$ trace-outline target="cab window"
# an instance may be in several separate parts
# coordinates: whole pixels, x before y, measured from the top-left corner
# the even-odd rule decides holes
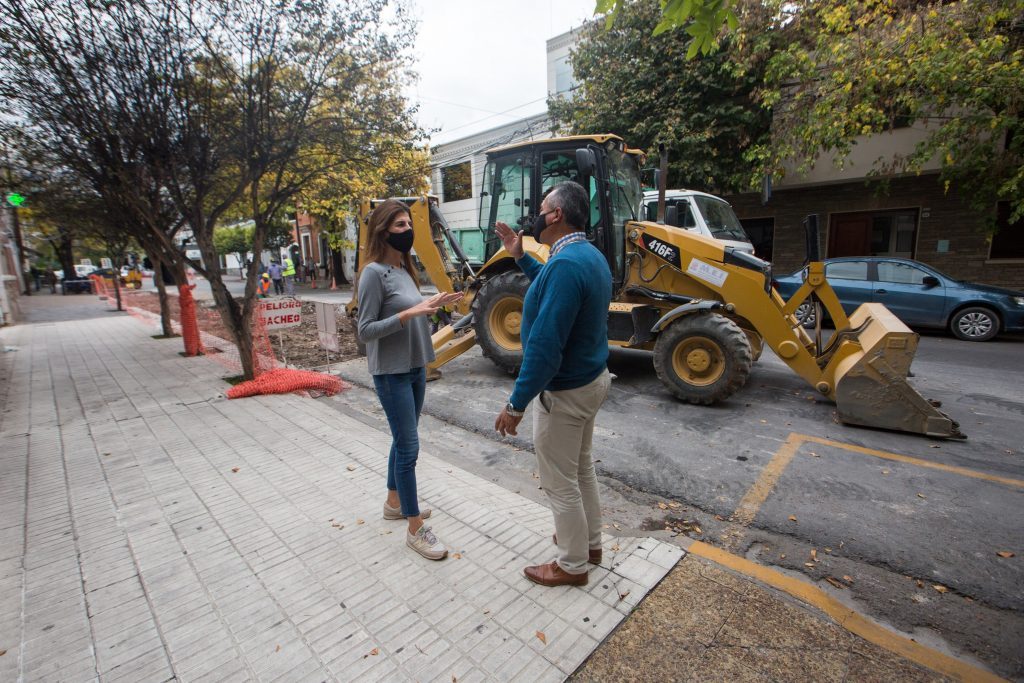
[[[868,279],[868,263],[861,261],[854,261],[850,262],[834,262],[826,265],[826,279],[860,280],[865,281]]]

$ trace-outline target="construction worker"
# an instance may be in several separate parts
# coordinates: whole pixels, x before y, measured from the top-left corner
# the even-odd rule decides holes
[[[269,273],[264,272],[261,276],[257,284],[257,294],[258,298],[269,298],[269,291],[271,282]]]
[[[286,294],[290,296],[294,296],[294,281],[296,270],[292,259],[286,256],[283,261],[284,265],[282,274],[284,278],[286,290]]]

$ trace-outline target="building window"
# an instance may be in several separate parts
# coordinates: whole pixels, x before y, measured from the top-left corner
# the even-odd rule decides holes
[[[997,206],[997,228],[991,242],[989,259],[1024,259],[1024,220],[1019,220],[1010,224],[1009,219],[1011,212],[1010,202],[999,202]]]
[[[555,80],[555,94],[561,94],[570,91],[575,85],[573,78],[572,68],[568,56],[559,58],[554,62]]]
[[[442,167],[441,171],[442,187],[442,201],[447,202],[457,201],[472,198],[471,165],[470,160],[458,164]]]
[[[915,258],[918,216],[917,210],[900,210],[898,211],[862,212],[832,215],[828,238],[828,258],[834,258],[849,256],[887,256]]]

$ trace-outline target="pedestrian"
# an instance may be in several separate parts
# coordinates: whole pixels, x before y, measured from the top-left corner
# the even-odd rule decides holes
[[[447,556],[447,549],[423,522],[432,511],[419,508],[415,469],[419,452],[418,422],[424,400],[426,380],[425,366],[435,358],[427,318],[444,305],[461,300],[462,293],[439,293],[426,299],[420,295],[410,252],[413,242],[412,222],[408,207],[399,200],[389,199],[377,206],[369,217],[369,235],[366,250],[366,265],[362,268],[358,288],[358,336],[365,345],[369,368],[379,401],[386,415],[393,439],[388,458],[387,497],[383,509],[384,519],[407,519],[406,545],[428,559],[439,560]]]
[[[280,264],[275,261],[271,261],[267,271],[271,278],[273,283],[275,295],[282,295],[284,292],[284,288],[282,282],[283,270]]]
[[[41,269],[34,264],[32,264],[30,268],[31,277],[34,283],[34,288],[36,292],[40,291],[41,282],[43,273]]]
[[[51,294],[55,294],[58,279],[55,271],[52,266],[48,266],[45,273],[46,281],[50,289]]]
[[[283,263],[283,269],[282,274],[284,279],[287,295],[294,296],[294,279],[296,272],[295,267],[291,258],[285,256]]]
[[[526,578],[544,586],[587,585],[589,564],[601,563],[601,512],[597,481],[591,452],[595,417],[609,390],[607,316],[612,294],[611,273],[604,255],[588,241],[584,230],[589,212],[588,194],[581,185],[568,180],[553,187],[544,198],[531,230],[535,239],[551,248],[548,261],[543,265],[523,251],[522,232],[516,233],[505,223],[496,222],[496,231],[505,248],[532,282],[524,298],[520,331],[524,358],[512,393],[494,424],[500,435],[514,434],[528,404],[534,397],[534,448],[539,466],[540,482],[552,506],[558,557],[552,563],[525,567]]]
[[[257,297],[260,299],[268,298],[270,286],[270,275],[267,273],[263,273],[260,277],[257,283]]]

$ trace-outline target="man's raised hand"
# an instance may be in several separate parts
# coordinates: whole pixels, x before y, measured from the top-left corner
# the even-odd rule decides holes
[[[505,249],[513,258],[518,259],[524,255],[524,250],[522,245],[523,231],[516,232],[509,226],[505,223],[500,221],[495,223],[495,231],[502,243]]]

